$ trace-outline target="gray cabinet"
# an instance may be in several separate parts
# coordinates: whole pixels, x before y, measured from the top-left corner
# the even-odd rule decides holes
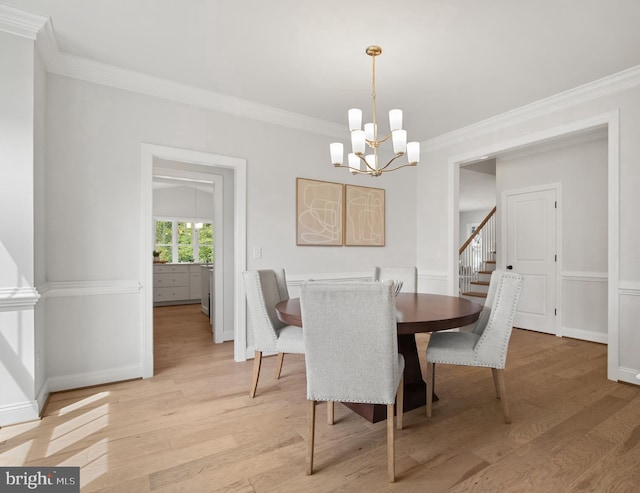
[[[155,264],[153,272],[153,296],[154,304],[158,305],[163,304],[178,304],[192,302],[198,302],[201,298],[201,268],[200,264]]]
[[[213,297],[213,267],[209,266],[201,266],[201,311],[211,318],[213,310],[213,306],[214,302]]]

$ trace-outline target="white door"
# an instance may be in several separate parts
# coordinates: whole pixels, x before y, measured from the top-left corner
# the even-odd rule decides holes
[[[556,232],[557,216],[556,189],[521,192],[506,192],[506,213],[503,217],[503,228],[506,238],[506,249],[505,253],[506,265],[500,267],[514,270],[523,276],[523,286],[517,312],[514,321],[514,327],[556,334],[557,266]]]

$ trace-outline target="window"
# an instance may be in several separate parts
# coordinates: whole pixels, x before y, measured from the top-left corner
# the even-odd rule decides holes
[[[163,218],[155,220],[156,234],[154,249],[160,252],[160,260],[174,263],[178,262],[189,263],[193,262],[206,263],[213,263],[213,223],[196,223],[175,219]]]
[[[172,262],[173,242],[172,237],[173,225],[172,221],[155,221],[156,229],[155,250],[160,252],[160,261]]]
[[[198,258],[200,263],[211,263],[213,260],[213,225],[210,223],[203,223],[202,228],[198,230]]]

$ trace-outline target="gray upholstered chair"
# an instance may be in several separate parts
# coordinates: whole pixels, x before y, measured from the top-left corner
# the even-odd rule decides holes
[[[488,293],[494,297],[490,311],[483,311],[477,325],[472,332],[438,332],[431,334],[426,353],[428,385],[433,385],[434,363],[487,367],[491,368],[497,396],[501,400],[506,424],[512,422],[507,401],[504,371],[509,341],[522,286],[522,278],[519,274],[499,271],[492,275],[493,293]],[[427,392],[427,417],[431,417],[432,405],[432,387]]]
[[[403,282],[401,292],[407,292],[405,293],[413,292],[413,293],[417,292],[417,269],[414,267],[407,268],[393,267],[380,267],[376,266],[374,269],[374,273],[373,277],[374,281],[384,281],[388,280],[395,281],[401,280]]]
[[[301,286],[300,297],[306,361],[309,434],[306,467],[307,474],[312,474],[315,427],[315,411],[316,401],[327,401],[329,424],[333,424],[333,402],[387,404],[387,438],[388,478],[391,483],[395,480],[394,440],[394,404],[397,394],[397,428],[402,429],[404,357],[398,353],[395,302],[391,281],[379,283],[319,283],[308,281]]]
[[[500,270],[494,270],[491,275],[489,286],[483,309],[478,319],[473,326],[471,332],[481,335],[485,328],[490,316],[496,293],[497,287],[506,271]]]
[[[275,378],[279,380],[285,353],[304,354],[304,343],[302,333],[302,328],[285,324],[278,319],[275,309],[276,304],[289,298],[284,269],[274,269],[242,272],[250,324],[253,329],[254,336],[255,354],[254,365],[250,396],[254,397],[256,392],[262,359],[263,352],[278,352],[276,367]]]

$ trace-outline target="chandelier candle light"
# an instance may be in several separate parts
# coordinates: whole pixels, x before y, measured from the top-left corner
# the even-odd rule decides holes
[[[348,114],[349,127],[351,134],[352,152],[348,154],[348,166],[343,165],[344,153],[342,143],[330,143],[330,150],[333,166],[348,168],[354,174],[367,174],[371,176],[379,176],[384,172],[392,171],[409,166],[416,166],[419,161],[420,151],[420,142],[407,142],[407,131],[402,129],[403,112],[399,109],[389,110],[390,133],[383,138],[378,139],[378,134],[376,98],[375,59],[383,52],[379,46],[368,46],[366,52],[372,59],[372,104],[373,122],[365,124],[362,131],[362,111],[358,109],[349,109]],[[384,166],[380,165],[378,155],[378,147],[391,138],[392,142],[394,155]],[[408,162],[402,165],[390,168],[391,164],[397,159],[406,154]],[[365,154],[366,145],[373,150],[373,154]]]

